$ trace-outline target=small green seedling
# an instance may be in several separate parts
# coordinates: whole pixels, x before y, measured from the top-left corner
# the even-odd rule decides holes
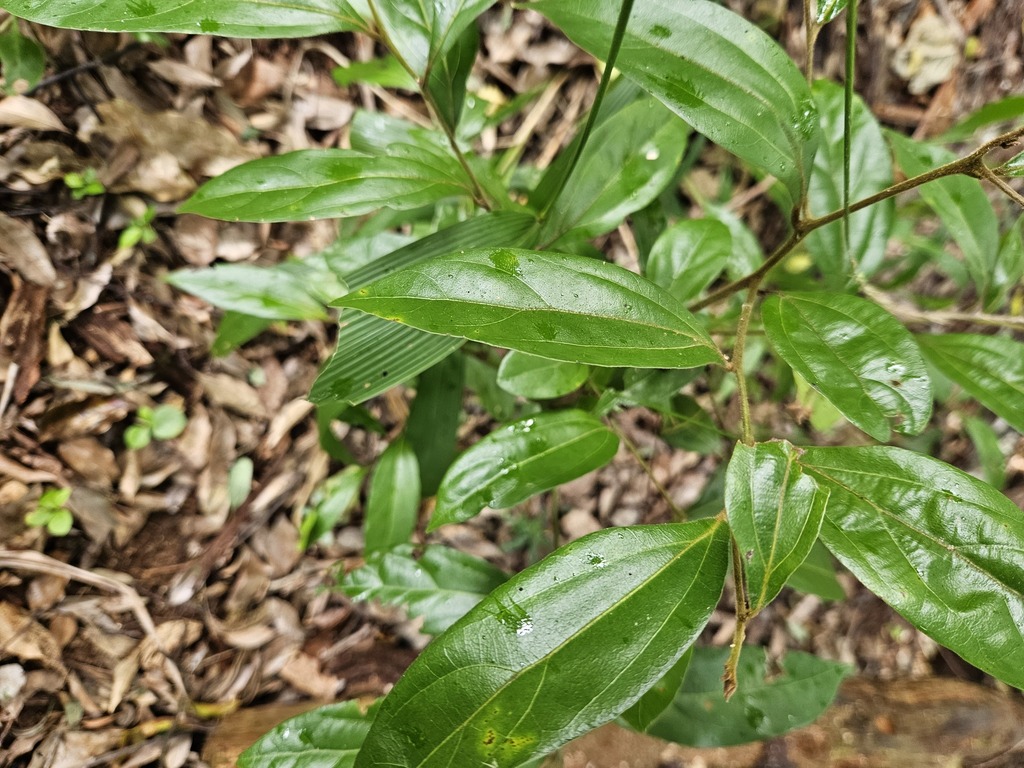
[[[94,168],[88,168],[81,172],[73,172],[65,174],[64,179],[65,184],[71,192],[73,199],[79,200],[89,196],[98,196],[103,194],[107,191]]]
[[[179,436],[184,430],[187,424],[187,417],[177,406],[163,405],[155,408],[144,406],[140,407],[136,414],[136,422],[127,428],[124,434],[125,445],[130,449],[137,450],[146,447],[153,439],[160,440],[170,440]]]
[[[74,522],[72,513],[65,506],[71,495],[71,488],[51,488],[44,492],[40,498],[35,509],[27,514],[24,519],[27,526],[39,528],[45,527],[52,536],[66,536],[70,531]]]
[[[155,206],[148,206],[140,216],[134,218],[128,226],[120,233],[118,243],[118,250],[128,250],[140,244],[149,245],[155,242],[157,238],[157,234],[151,223],[155,217],[156,211]]]

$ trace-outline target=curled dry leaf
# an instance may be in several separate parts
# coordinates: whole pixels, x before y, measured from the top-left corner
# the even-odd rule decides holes
[[[56,283],[57,275],[46,248],[28,224],[0,212],[0,261],[19,273],[24,279],[37,285],[51,287]]]
[[[68,132],[57,115],[38,100],[23,96],[16,95],[7,97],[0,102],[0,125],[24,128],[32,130]]]

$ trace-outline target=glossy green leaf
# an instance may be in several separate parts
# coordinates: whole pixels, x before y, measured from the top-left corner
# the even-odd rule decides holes
[[[810,233],[805,242],[827,284],[840,288],[850,279],[852,269],[868,275],[876,271],[883,261],[895,213],[894,200],[888,199],[849,216],[849,255],[854,264],[847,263],[841,221],[834,222]],[[831,82],[819,81],[814,85],[813,92],[820,116],[823,141],[816,156],[808,193],[812,212],[818,216],[843,208],[844,126],[844,87]],[[891,155],[877,120],[859,97],[855,97],[852,104],[851,169],[850,200],[855,201],[885,189],[893,183]]]
[[[848,4],[848,0],[817,0],[817,11],[815,20],[818,25],[823,25],[829,23],[839,16],[842,11],[845,10]]]
[[[405,428],[405,434],[417,457],[423,497],[434,495],[443,476],[456,453],[457,431],[461,420],[465,374],[465,359],[462,355],[450,354],[443,360],[424,371],[416,380],[416,393]]]
[[[345,149],[301,150],[244,163],[207,182],[178,211],[225,220],[269,222],[359,216],[385,207],[401,210],[427,205],[446,197],[470,195],[471,186],[457,160],[424,152],[422,147],[397,145],[389,156],[369,156]]]
[[[846,596],[845,591],[837,579],[835,566],[831,555],[819,538],[811,548],[806,558],[791,575],[788,582],[789,586],[804,593],[816,595],[826,600],[843,600]]]
[[[891,419],[897,431],[903,434],[917,434],[928,424],[932,406],[931,385],[924,362],[912,336],[898,321],[875,303],[850,295],[834,293],[794,293],[768,297],[762,305],[762,319],[769,341],[783,359],[857,426],[879,441],[888,441]]]
[[[451,766],[514,767],[618,716],[656,683],[675,663],[702,630],[719,598],[728,563],[728,532],[724,522],[708,520],[691,523],[609,529],[579,539],[501,585],[422,653],[387,697],[357,759],[356,768],[447,768]]]
[[[363,402],[417,375],[446,357],[463,344],[462,339],[436,335],[367,314],[350,312],[342,314],[337,350],[314,383],[309,398],[314,402],[340,400],[356,403]],[[345,278],[351,287],[358,288],[397,270],[455,250],[483,245],[518,245],[529,237],[534,221],[533,216],[511,213],[492,213],[461,222],[376,259],[347,274]]]
[[[594,130],[564,191],[554,203],[540,237],[540,242],[553,242],[560,235],[576,228],[582,236],[591,237],[614,229],[630,214],[646,206],[659,195],[672,179],[686,146],[691,129],[655,99],[643,98],[628,105],[604,121]]]
[[[278,725],[262,737],[238,758],[238,768],[351,768],[380,706],[380,700],[367,707],[356,701],[346,701],[327,705],[293,717]]]
[[[665,229],[652,246],[645,273],[647,277],[670,292],[681,301],[688,301],[698,296],[722,272],[729,260],[732,250],[732,237],[728,228],[722,223],[713,219],[686,219]]]
[[[6,0],[4,8],[11,13],[41,24],[79,30],[205,34],[253,38],[305,37],[347,30],[369,31],[366,0],[291,0],[286,4],[273,0],[194,0],[184,3],[167,0]]]
[[[636,0],[616,67],[705,135],[730,152],[781,180],[793,200],[799,199],[810,175],[819,133],[816,110],[806,81],[784,50],[765,33],[736,14],[709,0]],[[538,0],[529,6],[547,16],[578,45],[601,59],[608,54],[619,7],[604,0]]]
[[[334,529],[336,525],[346,520],[359,498],[359,493],[366,474],[365,468],[357,465],[352,465],[326,479],[311,497],[312,508],[306,510],[301,521],[299,548],[304,550]]]
[[[498,385],[512,394],[534,399],[549,399],[563,396],[579,388],[586,380],[589,374],[589,367],[577,363],[557,361],[520,352],[512,351],[504,357],[499,367],[497,381]]]
[[[366,505],[364,525],[365,549],[368,554],[389,548],[407,542],[415,530],[420,499],[420,487],[419,472],[415,454],[405,439],[399,438],[390,444],[379,459],[371,477]]]
[[[463,351],[462,355],[466,366],[466,380],[467,386],[472,392],[479,405],[497,421],[507,421],[515,417],[519,410],[517,406],[517,398],[504,390],[497,383],[497,366],[491,364]]]
[[[507,580],[507,574],[489,563],[446,546],[429,545],[417,556],[412,546],[402,545],[392,549],[369,556],[365,565],[346,575],[341,584],[341,591],[355,600],[379,600],[384,604],[404,606],[410,617],[423,617],[422,632],[438,635],[463,616],[488,594]]]
[[[419,78],[429,74],[429,70],[456,44],[463,31],[485,10],[493,4],[494,0],[388,0],[374,4],[388,47],[405,62],[407,67]]]
[[[1019,688],[1024,687],[1024,516],[1014,503],[985,483],[938,460],[911,451],[885,446],[807,448],[799,461],[831,494],[820,536],[836,557],[867,587],[925,633],[991,675]]]
[[[750,609],[755,614],[773,600],[807,556],[818,536],[829,494],[828,490],[819,488],[816,482],[806,474],[797,462],[799,450],[783,440],[753,445],[736,444],[728,466],[725,490],[725,505],[734,538],[744,559]]]
[[[933,365],[983,405],[1005,420],[1019,432],[1024,433],[1024,344],[1003,336],[987,336],[971,334],[955,334],[933,335],[921,334],[917,338],[922,350]]]
[[[536,494],[578,477],[607,463],[616,454],[619,438],[599,420],[583,411],[568,410],[541,413],[524,418],[498,429],[471,446],[454,461],[443,479],[437,495],[436,507],[427,530],[432,530],[444,524],[463,521],[478,514],[484,507],[505,508],[513,506]]]
[[[681,686],[693,654],[694,646],[691,645],[675,665],[650,689],[634,704],[622,714],[622,719],[632,728],[641,732],[646,730],[671,704]]]
[[[994,209],[979,181],[962,175],[955,175],[935,180],[919,187],[920,195],[935,211],[960,248],[966,267],[981,296],[987,294],[999,247],[998,221]],[[898,163],[908,177],[913,177],[957,158],[953,153],[941,147],[917,142],[904,136],[889,132],[889,138],[895,151]]]
[[[277,269],[244,264],[219,264],[212,267],[195,270],[179,270],[168,275],[166,279],[171,285],[201,298],[217,307],[250,316],[273,320],[303,320],[310,319],[325,320],[328,316],[322,301],[311,292],[309,284],[298,276]]]
[[[985,479],[988,483],[997,489],[1002,489],[1006,481],[1006,458],[1000,445],[998,435],[989,423],[975,417],[964,417],[964,429],[974,445],[976,454]]]
[[[782,674],[766,681],[766,651],[762,647],[744,646],[738,667],[740,687],[730,701],[726,702],[722,694],[721,670],[729,653],[729,648],[696,647],[682,687],[669,708],[648,729],[648,733],[670,741],[696,747],[722,747],[770,739],[813,722],[831,703],[843,678],[851,672],[847,666],[791,650],[782,660]]]
[[[606,366],[686,368],[721,362],[721,355],[700,323],[671,295],[632,272],[612,264],[578,256],[502,248],[468,250],[440,257],[385,277],[336,301],[335,306],[354,308],[432,332],[453,335],[555,359]]]

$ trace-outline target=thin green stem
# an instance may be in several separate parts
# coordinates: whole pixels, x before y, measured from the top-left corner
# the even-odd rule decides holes
[[[814,74],[814,53],[820,28],[815,19],[811,8],[812,0],[804,0],[803,7],[803,19],[805,28],[806,40],[805,71],[806,80],[809,87],[813,84]]]
[[[853,110],[853,100],[856,77],[856,41],[858,18],[858,0],[850,0],[846,13],[846,46],[844,100],[843,172],[843,202],[842,235],[845,263],[851,263],[850,250],[850,230],[849,221],[850,213],[851,159],[853,128],[852,122]]]
[[[601,105],[610,84],[612,74],[633,6],[635,0],[622,0],[622,3],[605,65],[595,98],[582,133],[566,172],[561,176],[555,189],[539,215],[540,220],[545,219],[570,179],[597,120]]]

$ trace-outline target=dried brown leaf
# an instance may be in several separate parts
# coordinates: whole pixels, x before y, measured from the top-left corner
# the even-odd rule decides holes
[[[35,99],[15,94],[0,101],[0,125],[45,131],[50,130],[54,131],[67,132],[66,128],[56,114],[42,103]]]
[[[56,283],[57,275],[48,252],[29,224],[0,213],[0,261],[19,273],[24,279],[40,286],[52,286]]]

